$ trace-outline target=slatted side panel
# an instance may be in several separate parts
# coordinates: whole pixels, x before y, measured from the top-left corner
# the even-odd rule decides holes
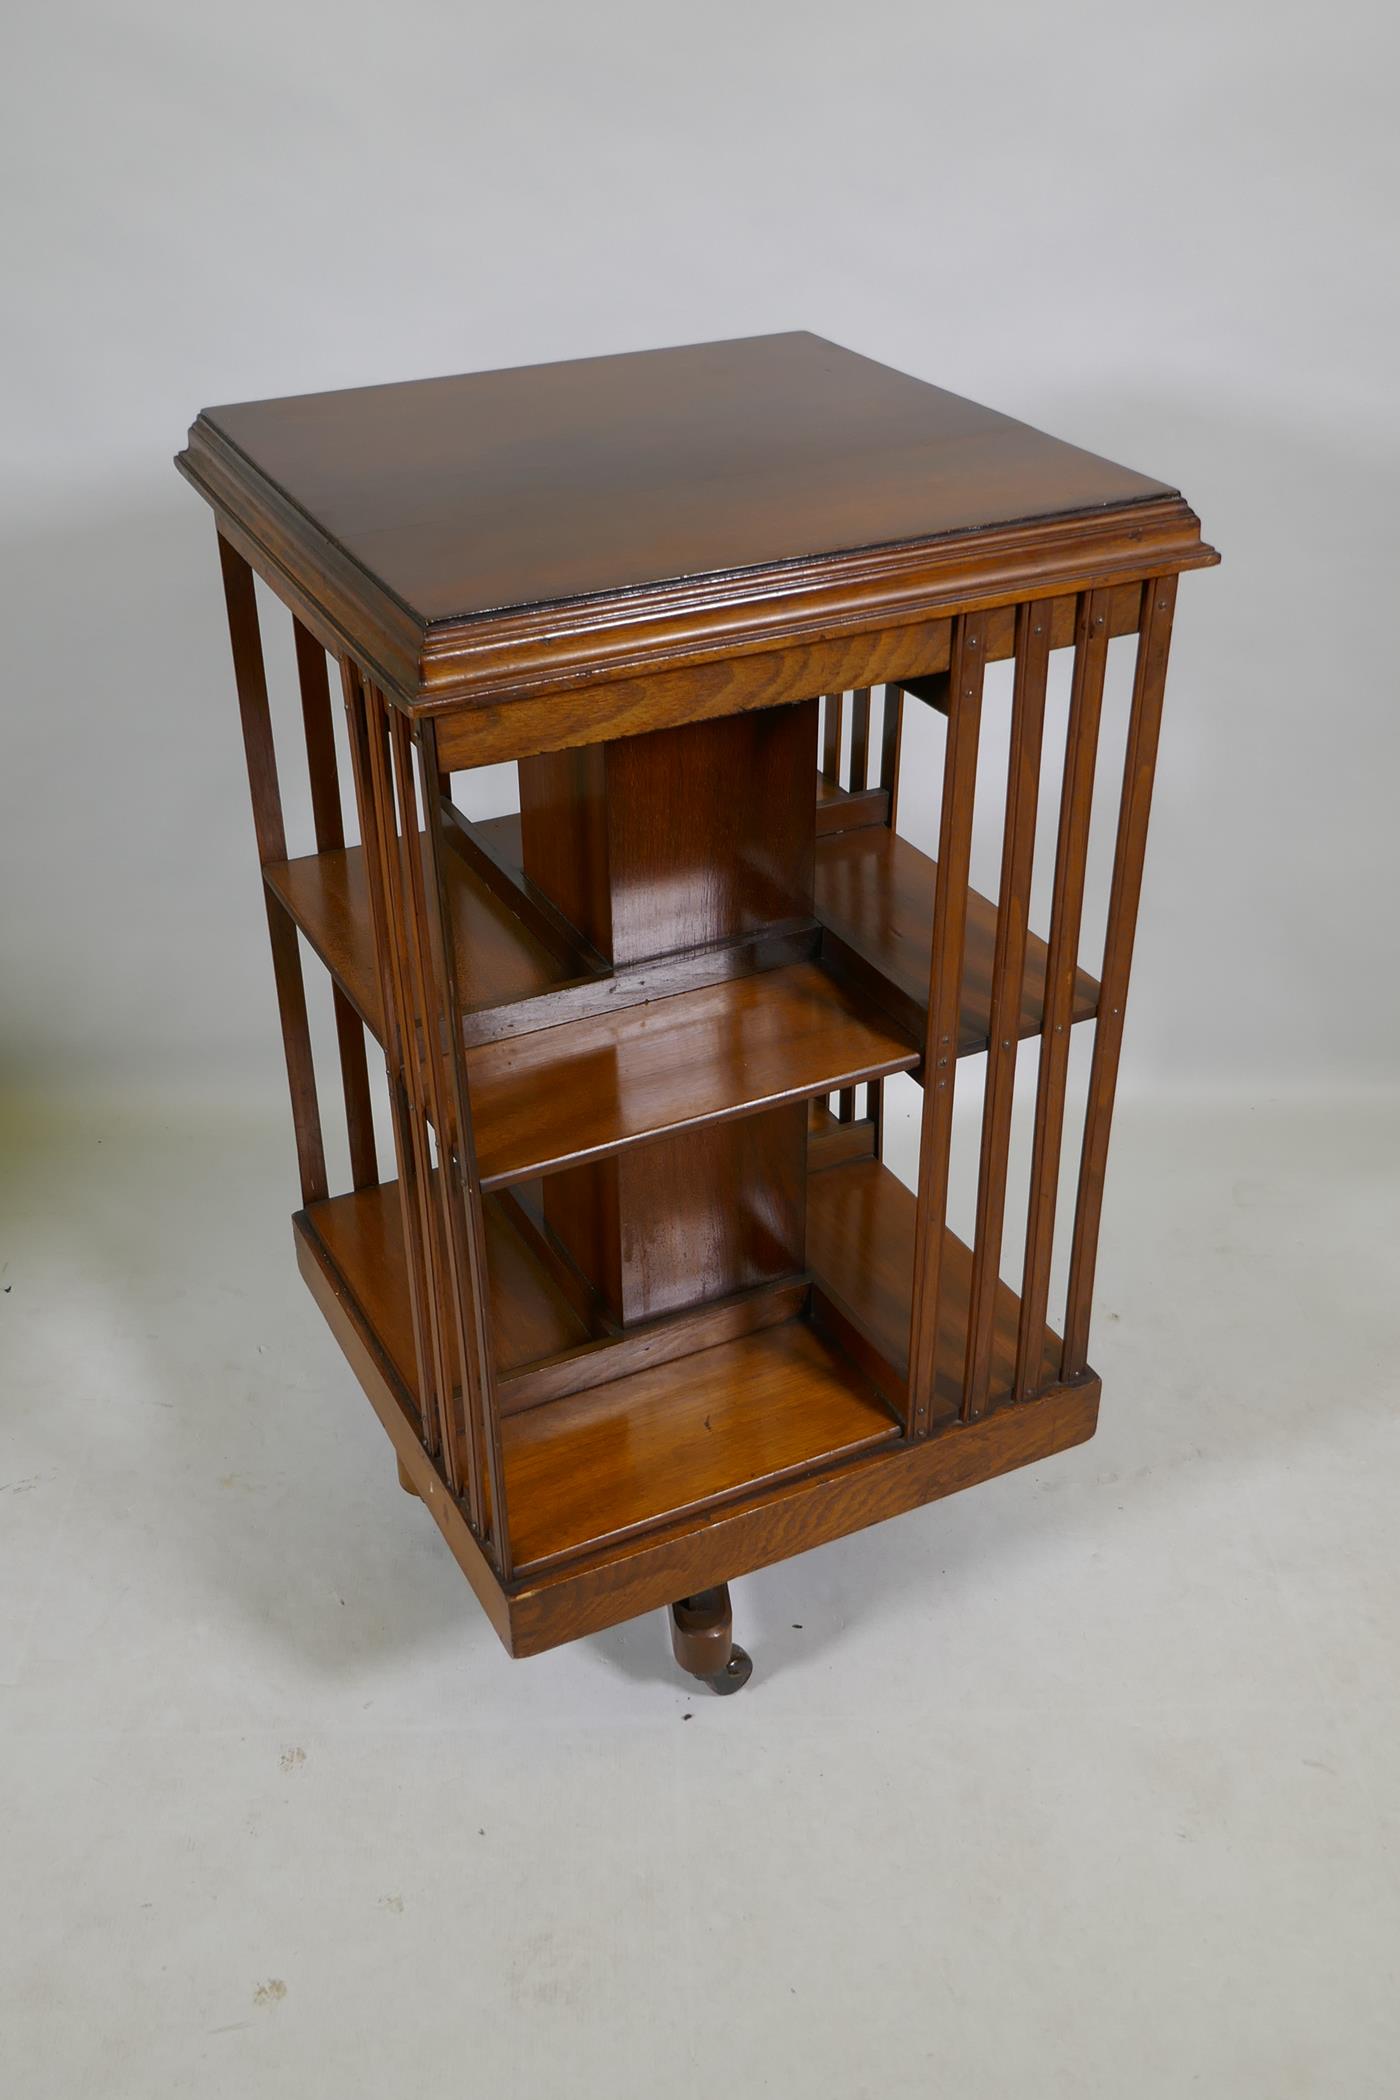
[[[439,797],[422,792],[422,779],[437,781],[435,759],[421,771],[407,722],[349,662],[342,669],[386,1023],[386,1063],[409,1274],[410,1300],[425,1444],[505,1579],[511,1563],[489,1362],[482,1326],[487,1300],[480,1203],[469,1201],[460,1170],[463,1128],[470,1128],[463,1094],[459,1094],[455,989],[446,979],[440,897],[436,879],[424,869],[424,814],[433,840]]]
[[[1098,1015],[1083,1138],[1066,1304],[1062,1376],[1074,1378],[1086,1369],[1091,1300],[1101,1215],[1105,1171],[1141,885],[1177,580],[1170,576],[1145,585],[1110,895]]]
[[[818,779],[850,796],[866,795],[863,804],[842,811],[841,823],[893,823],[895,785],[897,778],[901,695],[892,687],[885,708],[877,778],[872,782],[872,692],[869,688],[822,695]],[[882,1084],[872,1083],[862,1088],[844,1088],[830,1098],[839,1123],[855,1123],[859,1098],[864,1094],[865,1113],[874,1127],[874,1148],[878,1152],[883,1093]],[[849,745],[845,744],[848,704],[850,725]],[[876,789],[874,797],[864,791]]]
[[[986,622],[982,614],[968,614],[955,620],[951,646],[947,737],[933,914],[928,1015],[923,1072],[923,1107],[915,1232],[907,1430],[914,1435],[926,1434],[935,1424],[936,1347],[940,1330],[949,1171],[974,804],[983,684]]]
[[[1071,1033],[1085,896],[1087,859],[1110,632],[1123,630],[1121,594],[1090,589],[1073,600],[1033,602],[1014,608],[1014,675],[971,1272],[964,1303],[944,1302],[945,1236],[968,875],[983,693],[982,667],[993,642],[984,616],[966,614],[955,623],[949,674],[937,697],[948,723],[935,887],[910,1343],[908,1432],[925,1435],[956,1418],[969,1423],[1001,1399],[1025,1400],[1086,1371],[1090,1308],[1106,1159],[1139,897],[1176,579],[1151,579],[1141,587],[1138,645],[1070,1258],[1062,1347],[1052,1356],[1047,1341],[1050,1281],[1063,1147]],[[1073,620],[1074,658],[1059,801],[1024,1242],[1013,1352],[1007,1346],[1008,1292],[1001,1275],[1019,1028],[1024,990],[1050,654]],[[961,1336],[961,1362],[948,1360],[949,1338]],[[993,1383],[999,1328],[1001,1370]]]
[[[315,842],[318,853],[343,849],[346,841],[332,714],[327,655],[318,640],[293,616],[296,664],[311,795]],[[357,1190],[375,1186],[379,1180],[363,1024],[339,985],[332,985],[332,995],[353,1185]]]
[[[286,840],[260,628],[252,570],[240,554],[220,534],[219,549],[259,862],[263,869],[286,858]],[[307,1205],[326,1198],[328,1191],[324,1146],[297,930],[294,922],[270,887],[263,885],[295,1133],[302,1200]]]
[[[1017,609],[1014,678],[997,926],[992,973],[988,1059],[984,1091],[975,1232],[964,1371],[964,1418],[974,1420],[985,1410],[989,1388],[995,1303],[998,1289],[1025,958],[1028,931],[1050,644],[1050,608],[1032,603]]]

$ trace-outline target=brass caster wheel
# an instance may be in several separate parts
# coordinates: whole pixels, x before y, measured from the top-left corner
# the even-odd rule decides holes
[[[396,1459],[398,1481],[402,1490],[412,1496],[417,1497],[418,1491],[409,1473],[401,1459]]]
[[[706,1679],[717,1696],[729,1696],[741,1690],[751,1678],[753,1666],[752,1659],[742,1647],[734,1644],[726,1668],[717,1675],[712,1676]]]

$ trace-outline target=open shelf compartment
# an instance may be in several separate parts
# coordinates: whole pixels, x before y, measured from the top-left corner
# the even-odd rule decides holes
[[[827,1166],[809,1176],[807,1212],[807,1257],[819,1303],[825,1297],[899,1383],[907,1379],[915,1232],[916,1198],[877,1158]],[[972,1252],[956,1234],[945,1230],[931,1415],[951,1423],[961,1404],[972,1267]],[[1020,1312],[1019,1294],[1001,1282],[995,1296],[988,1411],[1011,1402]],[[1061,1339],[1047,1326],[1042,1349],[1042,1384],[1057,1380],[1061,1358]]]
[[[879,1002],[892,1017],[921,1041],[927,1017],[936,863],[884,824],[867,824],[817,838],[814,910],[825,931],[823,954],[844,979]],[[997,913],[996,904],[971,888],[968,892],[958,1055],[974,1054],[987,1048]],[[1048,950],[1044,941],[1032,933],[1027,938],[1019,1034],[1023,1039],[1039,1032],[1043,1015]],[[1076,974],[1072,1020],[1091,1019],[1097,1009],[1099,985],[1081,969]]]
[[[908,1358],[914,1198],[878,1160],[861,1160],[816,1171],[809,1179],[808,1256],[815,1301],[809,1314],[806,1292],[782,1285],[785,1318],[505,1416],[500,1431],[516,1570],[535,1574],[708,1507],[760,1494],[778,1483],[904,1444],[895,1411],[822,1315],[824,1304],[859,1329],[871,1348],[902,1371]],[[311,1205],[297,1220],[297,1230],[351,1302],[398,1386],[416,1410],[415,1373],[396,1183]],[[512,1199],[487,1198],[485,1210],[498,1371],[508,1373],[603,1342],[521,1226]],[[933,1409],[956,1435],[971,1258],[964,1243],[948,1233]],[[1020,1301],[1003,1285],[996,1298],[991,1407],[1009,1403]],[[1059,1338],[1046,1329],[1043,1372],[1052,1384],[1059,1358]]]
[[[516,1570],[539,1570],[666,1521],[899,1440],[900,1430],[892,1413],[840,1348],[801,1318],[792,1318],[503,1418],[500,1428]],[[405,1397],[417,1412],[407,1282],[395,1184],[319,1203],[298,1216],[296,1229],[323,1268],[327,1266]],[[524,1349],[544,1358],[588,1340],[588,1327],[514,1230],[504,1205],[487,1201],[492,1309],[503,1369]]]
[[[478,1046],[466,1053],[480,1176],[488,1190],[559,1170],[664,1134],[747,1115],[917,1066],[919,1049],[877,1010],[865,1013],[855,997],[818,964],[804,963],[756,973],[622,1010]]]

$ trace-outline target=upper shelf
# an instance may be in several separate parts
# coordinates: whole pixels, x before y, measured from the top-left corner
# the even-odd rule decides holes
[[[779,1103],[805,1099],[917,1065],[921,1052],[881,1016],[869,1016],[820,966],[808,963],[762,972],[623,1010],[473,1047],[466,1055],[480,1176],[487,1189],[524,1180],[670,1132],[740,1116]]]
[[[377,1039],[383,1040],[382,1000],[375,956],[370,903],[363,850],[358,846],[269,865],[264,876]],[[565,967],[503,900],[473,874],[460,856],[450,852],[443,857],[450,894],[459,985],[472,1006],[503,1004],[550,990],[568,979]],[[428,895],[433,891],[426,836],[420,840]]]
[[[828,932],[828,954],[857,980],[866,980],[903,1026],[922,1038],[927,1014],[936,865],[928,856],[882,825],[871,825],[818,838],[816,854],[816,914]],[[968,890],[959,1056],[987,1047],[997,911],[992,901]],[[1043,1013],[1047,948],[1033,933],[1027,941],[1019,1035],[1037,1034]],[[1097,1010],[1098,983],[1081,969],[1076,975],[1073,1020],[1087,1019]]]

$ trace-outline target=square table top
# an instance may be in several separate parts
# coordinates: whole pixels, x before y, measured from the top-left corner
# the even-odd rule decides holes
[[[1157,499],[1176,492],[1158,482],[809,333],[790,333],[209,408],[204,421],[410,614],[426,624],[475,616]]]

